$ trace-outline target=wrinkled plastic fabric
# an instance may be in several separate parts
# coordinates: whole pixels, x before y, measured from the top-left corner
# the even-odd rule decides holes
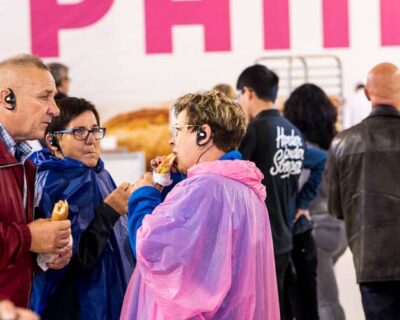
[[[80,235],[89,225],[94,217],[95,209],[111,191],[115,190],[115,184],[108,172],[104,168],[104,163],[100,159],[97,167],[93,168],[86,167],[83,163],[69,158],[59,159],[51,156],[47,149],[34,154],[30,157],[38,167],[39,182],[43,188],[39,208],[40,215],[35,217],[50,218],[54,203],[60,200],[67,200],[69,204],[69,218],[72,224],[73,248],[73,255],[77,255]],[[80,313],[82,319],[119,319],[124,294],[130,277],[133,271],[134,262],[132,253],[129,246],[127,222],[127,217],[123,216],[116,223],[99,260],[90,271],[78,276],[75,280],[80,302]],[[31,302],[31,307],[39,314],[45,306],[48,295],[54,292],[69,266],[67,265],[63,270],[50,270],[37,276],[34,281]]]
[[[202,163],[191,168],[188,173],[188,178],[178,184],[155,210],[144,218],[143,223],[137,234],[137,267],[131,279],[124,301],[121,319],[159,320],[174,319],[220,319],[241,320],[260,319],[275,320],[280,318],[272,240],[268,214],[264,201],[266,195],[264,186],[261,184],[262,174],[251,162],[238,160],[233,161],[227,160]]]

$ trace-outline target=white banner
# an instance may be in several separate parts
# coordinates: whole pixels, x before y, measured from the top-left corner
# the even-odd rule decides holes
[[[323,54],[335,54],[342,60],[345,93],[350,93],[355,82],[364,80],[368,71],[374,64],[384,61],[400,64],[400,2],[391,0],[317,0],[299,1],[279,0],[128,0],[1,0],[0,13],[2,23],[0,59],[22,52],[38,54],[47,62],[60,62],[69,66],[72,80],[70,94],[92,100],[107,118],[117,113],[142,106],[157,105],[171,100],[187,92],[208,89],[221,81],[234,85],[241,71],[261,56]]]

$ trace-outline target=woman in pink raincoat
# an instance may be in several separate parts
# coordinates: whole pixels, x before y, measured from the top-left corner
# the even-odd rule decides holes
[[[172,189],[163,201],[160,191],[154,186],[151,173],[146,173],[135,185],[136,190],[129,200],[129,223],[131,244],[137,257],[137,265],[125,296],[121,319],[159,320],[170,319],[220,319],[239,320],[261,319],[274,320],[279,319],[279,310],[271,233],[267,209],[264,202],[266,195],[265,187],[261,183],[263,176],[252,162],[242,160],[237,148],[245,132],[246,124],[244,113],[238,104],[215,91],[196,94],[189,94],[178,99],[174,107],[177,122],[174,128],[176,132],[170,143],[176,156],[176,165],[179,172],[187,176]]]

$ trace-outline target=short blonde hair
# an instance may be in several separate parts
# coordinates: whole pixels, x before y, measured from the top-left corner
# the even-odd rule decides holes
[[[188,94],[182,97],[178,98],[174,105],[174,112],[177,117],[182,111],[186,111],[188,124],[196,126],[201,126],[205,124],[209,125],[214,135],[213,139],[216,146],[223,151],[228,152],[238,148],[245,133],[247,124],[245,115],[240,105],[220,92],[214,91],[207,91],[202,93]],[[196,131],[198,127],[188,128],[192,131]]]
[[[49,71],[48,67],[46,66],[40,58],[34,55],[26,54],[20,54],[8,58],[0,62],[0,69],[4,67],[20,67],[33,66],[37,68]]]
[[[217,84],[217,85],[213,87],[213,90],[220,92],[224,94],[229,98],[234,99],[236,94],[235,90],[231,85],[223,83],[219,84]]]

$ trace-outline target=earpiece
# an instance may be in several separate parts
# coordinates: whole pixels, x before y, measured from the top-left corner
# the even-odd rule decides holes
[[[12,107],[6,107],[6,109],[10,110],[14,110],[16,106],[16,97],[12,89],[8,88],[9,92],[6,96],[4,101]]]
[[[200,141],[204,139],[204,137],[205,139],[207,135],[205,131],[201,128],[197,131],[196,138],[196,142],[199,146],[200,145]]]
[[[50,134],[49,138],[49,142],[51,146],[53,146],[57,148],[57,150],[60,150],[60,148],[57,137],[55,135],[51,134]]]

